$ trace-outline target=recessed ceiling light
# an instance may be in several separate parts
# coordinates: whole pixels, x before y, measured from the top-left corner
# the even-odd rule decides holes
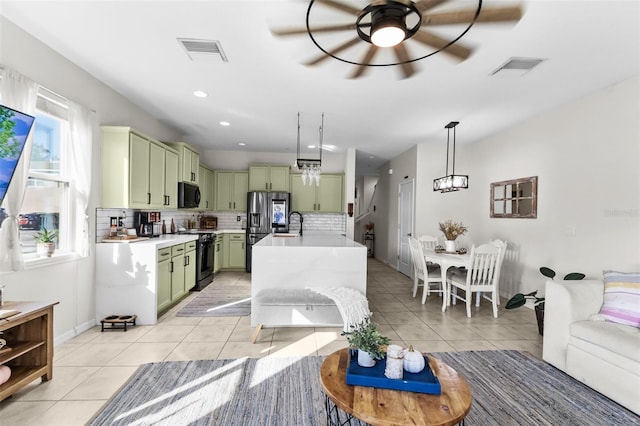
[[[240,146],[246,146],[246,143],[241,142],[237,144]]]
[[[370,159],[374,159],[376,157],[372,155],[369,156]]]
[[[218,123],[222,126],[230,126],[230,122],[225,121],[221,121]]]
[[[193,92],[193,95],[197,97],[204,98],[208,96],[208,93],[200,90],[197,90]]]
[[[315,148],[315,145],[308,145],[308,148],[311,149]]]

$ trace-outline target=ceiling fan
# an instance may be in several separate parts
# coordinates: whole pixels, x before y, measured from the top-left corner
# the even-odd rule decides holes
[[[306,15],[306,27],[300,28],[271,30],[275,36],[296,36],[306,34],[323,53],[308,61],[306,65],[317,65],[330,57],[357,66],[350,78],[360,78],[368,67],[400,66],[404,77],[408,78],[415,74],[415,62],[441,52],[461,61],[466,59],[472,54],[472,48],[458,42],[475,23],[516,22],[523,16],[521,6],[508,6],[482,9],[482,0],[477,0],[477,7],[462,9],[441,9],[452,0],[373,0],[363,8],[353,7],[354,3],[335,0],[310,0]],[[312,25],[312,12],[316,3],[350,16],[344,21],[333,24]],[[431,30],[446,25],[462,25],[462,31],[453,37],[444,37]],[[390,48],[393,52],[391,59],[378,62],[373,62],[380,52]],[[346,52],[352,52],[359,47],[366,47],[363,53],[350,59],[344,56]],[[320,41],[323,35],[347,35],[339,42],[334,36],[329,40]],[[420,54],[413,55],[410,50],[416,47],[422,49]],[[424,54],[424,48],[433,49]]]

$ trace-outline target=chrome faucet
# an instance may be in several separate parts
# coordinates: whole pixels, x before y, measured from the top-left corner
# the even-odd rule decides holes
[[[288,216],[288,220],[290,224],[291,215],[297,214],[299,216],[300,220],[300,228],[299,235],[302,236],[303,234],[303,216],[300,212],[296,211],[291,211]]]

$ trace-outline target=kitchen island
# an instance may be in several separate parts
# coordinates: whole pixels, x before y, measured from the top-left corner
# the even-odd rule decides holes
[[[271,234],[261,240],[253,246],[252,261],[252,314],[251,323],[256,329],[255,339],[261,327],[290,326],[343,326],[342,316],[332,299],[310,289],[327,289],[345,287],[356,290],[364,297],[366,293],[367,261],[367,251],[366,247],[339,234],[319,233],[301,236],[295,234]]]

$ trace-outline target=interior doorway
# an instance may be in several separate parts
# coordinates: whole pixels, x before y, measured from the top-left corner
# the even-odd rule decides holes
[[[411,259],[409,239],[412,235],[414,223],[414,179],[399,184],[398,195],[398,256],[397,267],[398,271],[408,276],[412,276]]]

